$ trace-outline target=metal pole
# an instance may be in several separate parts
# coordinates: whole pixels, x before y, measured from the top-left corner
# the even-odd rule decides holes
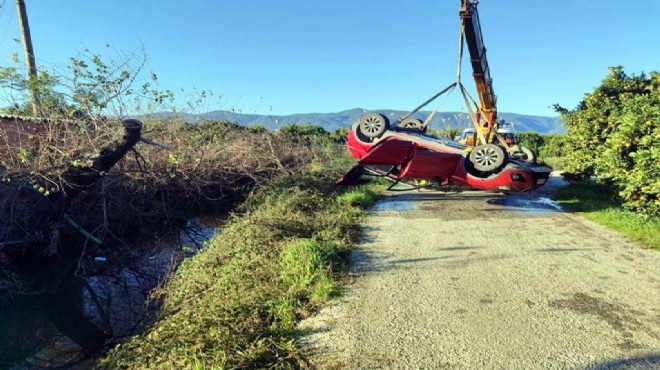
[[[28,72],[28,78],[31,83],[29,87],[32,100],[32,113],[34,117],[39,117],[41,110],[38,88],[32,84],[36,81],[37,76],[37,72],[33,49],[30,32],[25,3],[24,0],[16,0],[16,4],[20,28],[24,47],[25,59]]]

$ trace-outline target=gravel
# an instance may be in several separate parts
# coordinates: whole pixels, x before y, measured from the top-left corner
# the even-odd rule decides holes
[[[450,193],[417,191],[389,195],[375,206],[365,224],[363,241],[353,254],[349,288],[342,297],[299,325],[301,345],[309,352],[313,366],[324,368],[570,369],[660,369],[660,253],[640,247],[619,234],[579,216],[561,211],[546,197],[561,182],[555,177],[542,192],[508,196],[477,192]]]

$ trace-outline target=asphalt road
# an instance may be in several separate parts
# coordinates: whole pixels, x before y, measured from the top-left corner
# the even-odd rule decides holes
[[[344,296],[300,324],[301,342],[317,368],[350,368],[548,369],[660,369],[660,252],[645,249],[621,236],[579,216],[561,211],[544,197],[559,183],[554,179],[541,193],[507,196],[476,192],[453,193],[425,192],[396,193],[378,202],[364,226],[365,238],[353,255],[352,282]]]

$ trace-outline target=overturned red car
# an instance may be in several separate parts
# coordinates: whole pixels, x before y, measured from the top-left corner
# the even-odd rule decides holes
[[[402,125],[390,127],[388,118],[380,114],[369,114],[354,124],[349,131],[347,145],[350,153],[359,162],[336,183],[343,185],[349,185],[359,183],[371,176],[383,176],[393,181],[395,185],[401,183],[417,186],[425,184],[463,186],[500,193],[523,192],[532,190],[545,184],[552,170],[546,165],[509,156],[504,148],[496,144],[488,144],[472,147],[459,144],[449,139],[428,135],[418,128]]]

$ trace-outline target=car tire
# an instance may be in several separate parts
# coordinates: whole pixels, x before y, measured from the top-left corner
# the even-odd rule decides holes
[[[485,173],[493,173],[502,167],[506,159],[506,151],[501,147],[494,144],[485,144],[476,147],[470,152],[469,159],[475,169]]]
[[[372,139],[380,137],[383,133],[389,129],[390,123],[387,117],[381,114],[376,113],[372,113],[367,115],[360,119],[358,126],[360,133],[368,138]]]
[[[423,124],[421,120],[414,118],[408,118],[400,123],[400,127],[408,129],[416,129],[421,131],[423,126]]]
[[[519,149],[522,154],[521,159],[529,163],[536,163],[537,157],[536,153],[531,149],[527,147],[521,146],[519,146]]]

